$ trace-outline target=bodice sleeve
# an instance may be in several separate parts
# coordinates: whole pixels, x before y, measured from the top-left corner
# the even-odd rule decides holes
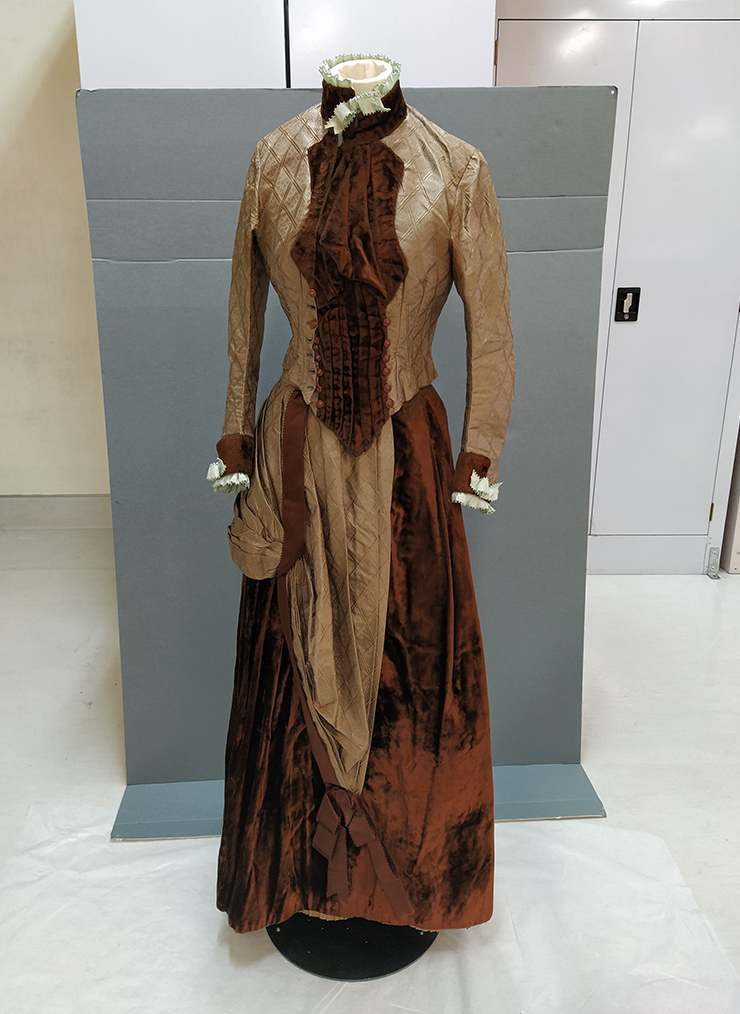
[[[248,477],[252,471],[254,455],[255,406],[259,374],[259,365],[264,332],[264,320],[269,284],[268,274],[258,245],[260,166],[260,148],[258,144],[250,164],[241,203],[233,253],[228,322],[228,350],[230,365],[224,424],[217,450],[223,470],[214,488],[229,493],[248,485]]]
[[[499,207],[487,161],[479,151],[474,151],[460,179],[453,208],[451,233],[453,280],[464,305],[467,346],[467,391],[461,450],[456,466],[453,484],[455,499],[485,509],[498,492],[496,480],[514,395],[515,357],[513,347],[507,258]],[[473,501],[473,497],[484,500],[483,504]]]

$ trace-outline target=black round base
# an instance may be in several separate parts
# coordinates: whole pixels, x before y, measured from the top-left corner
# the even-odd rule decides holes
[[[287,960],[304,970],[322,977],[339,980],[367,980],[389,975],[413,963],[431,946],[438,934],[434,931],[423,931],[410,927],[393,926],[358,918],[330,920],[299,913],[284,922],[268,927],[267,931],[274,945]]]

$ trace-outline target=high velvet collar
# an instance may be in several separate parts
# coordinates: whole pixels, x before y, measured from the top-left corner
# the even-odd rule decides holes
[[[407,114],[407,106],[400,85],[400,81],[396,81],[392,88],[381,98],[384,110],[365,114],[358,111],[342,132],[342,142],[356,139],[356,143],[364,143],[389,135],[403,122]],[[324,80],[322,90],[321,115],[326,125],[333,119],[337,107],[355,96],[354,89],[336,86]]]

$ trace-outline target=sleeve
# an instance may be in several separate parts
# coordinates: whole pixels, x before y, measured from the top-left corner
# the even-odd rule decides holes
[[[207,476],[217,492],[234,493],[248,488],[254,459],[255,408],[269,279],[258,244],[260,168],[260,145],[251,160],[243,194],[234,244],[228,318],[228,351],[230,366],[224,423],[221,437],[216,446],[218,458],[208,469]]]
[[[453,280],[464,306],[467,347],[467,388],[462,443],[453,478],[453,499],[488,513],[494,512],[490,503],[498,497],[498,468],[513,402],[516,366],[513,344],[507,257],[499,207],[487,161],[479,151],[474,151],[460,179],[453,210],[451,239]]]

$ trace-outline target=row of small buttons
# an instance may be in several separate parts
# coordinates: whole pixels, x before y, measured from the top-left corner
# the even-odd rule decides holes
[[[314,358],[317,365],[316,373],[318,378],[322,376],[323,372],[319,365],[321,357],[316,348],[319,340],[315,330],[318,324],[318,320],[314,318],[307,323],[314,331],[313,336],[307,338],[307,341],[312,342],[315,348],[314,353]],[[316,290],[310,287],[309,292],[309,296],[313,298],[316,296]],[[317,382],[315,390],[320,393],[322,390],[321,384]],[[324,403],[321,399],[316,402],[318,408],[323,407]]]
[[[389,366],[385,366],[382,372],[384,377],[388,377],[391,371]],[[388,363],[390,358],[390,354],[386,351],[382,358],[383,362]],[[383,322],[387,329],[391,322],[389,317],[385,315]],[[388,398],[386,401],[386,407],[391,408],[393,407],[394,403],[392,399]],[[384,347],[387,349],[390,345],[390,340],[387,336],[384,341]],[[386,383],[383,388],[386,393],[391,390],[391,384]]]
[[[316,372],[318,377],[322,376],[323,372],[320,366],[321,356],[316,348],[314,356],[317,366]],[[316,388],[316,392],[321,392],[322,390],[321,384],[317,381]],[[316,403],[319,408],[323,407],[323,401],[319,399]],[[314,339],[314,345],[318,346],[318,335]]]

